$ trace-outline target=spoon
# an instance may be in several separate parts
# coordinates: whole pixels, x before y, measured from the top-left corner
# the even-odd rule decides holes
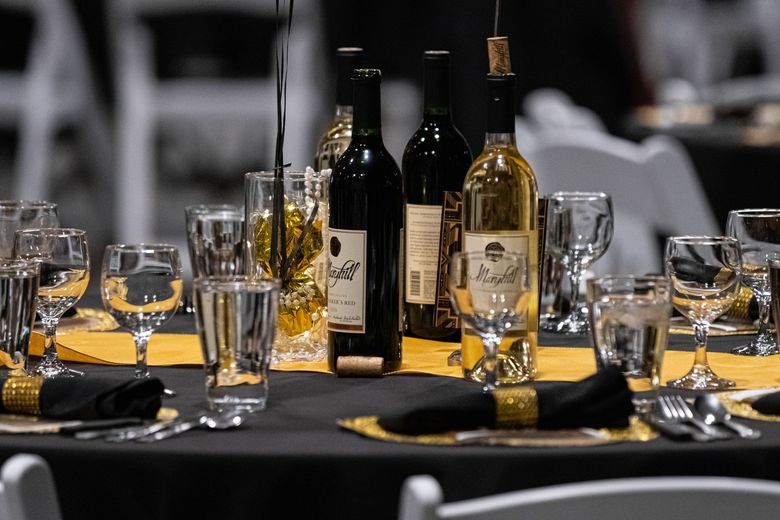
[[[704,420],[707,424],[719,423],[728,427],[737,433],[741,438],[750,439],[757,439],[761,437],[761,432],[733,420],[730,414],[714,394],[702,394],[697,396],[694,402],[695,409],[703,416]]]
[[[204,427],[210,430],[225,430],[235,428],[239,426],[243,423],[245,417],[239,412],[232,410],[216,413],[205,413],[198,417],[192,420],[175,423],[168,428],[146,436],[135,439],[139,442],[151,443],[169,438],[197,427]]]

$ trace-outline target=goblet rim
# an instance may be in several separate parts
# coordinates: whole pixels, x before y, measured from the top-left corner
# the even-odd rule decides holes
[[[150,253],[169,252],[179,254],[179,247],[171,244],[163,243],[140,243],[134,244],[119,243],[115,244],[108,244],[105,249],[106,252],[115,251],[145,253]]]
[[[87,237],[87,231],[82,229],[74,228],[68,228],[54,227],[52,228],[32,228],[16,230],[14,235],[21,236],[37,236],[42,235],[48,237]]]
[[[259,278],[248,275],[210,275],[208,276],[198,277],[193,280],[193,287],[197,290],[206,290],[235,291],[239,290],[262,291],[277,291],[281,290],[282,282],[279,278]]]
[[[757,218],[775,218],[780,217],[780,208],[746,208],[742,209],[732,210],[727,214],[730,219],[732,216],[739,217],[745,217],[747,216]]]
[[[58,208],[58,204],[53,202],[42,200],[14,199],[5,199],[0,201],[0,211],[8,209],[18,210],[19,209],[29,209],[33,208],[52,209],[56,210]]]
[[[611,196],[605,192],[595,191],[557,191],[547,196],[549,199],[579,201],[588,201],[611,200]]]
[[[685,245],[715,245],[727,243],[739,245],[739,240],[734,237],[725,235],[680,235],[676,236],[671,236],[667,238],[667,242],[673,242]]]
[[[322,174],[322,171],[317,171],[313,170],[309,171],[303,170],[289,170],[285,169],[283,172],[284,181],[302,181],[306,180],[306,176],[313,176],[322,178],[326,176]],[[276,172],[273,170],[259,170],[245,173],[245,179],[250,180],[271,181],[275,180]]]

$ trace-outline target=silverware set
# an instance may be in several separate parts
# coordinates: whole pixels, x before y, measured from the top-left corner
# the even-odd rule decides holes
[[[225,430],[239,427],[245,421],[245,415],[232,410],[221,412],[203,412],[191,417],[158,422],[146,425],[88,430],[76,432],[73,437],[79,440],[89,440],[102,439],[107,442],[120,443],[134,441],[148,443],[160,441],[180,434],[195,428],[201,428],[209,430]]]
[[[746,439],[758,439],[761,435],[759,431],[735,421],[714,394],[702,394],[695,399],[693,406],[682,397],[678,395],[663,395],[658,397],[655,414],[647,416],[646,420],[666,435],[676,438],[688,437],[698,442],[706,442],[731,439],[737,436]]]

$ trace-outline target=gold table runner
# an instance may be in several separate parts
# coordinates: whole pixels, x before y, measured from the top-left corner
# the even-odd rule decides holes
[[[135,351],[130,333],[114,332],[74,332],[59,337],[59,353],[62,360],[75,362],[111,365],[135,365]],[[736,380],[738,388],[780,387],[780,356],[758,357],[737,356],[726,353],[708,353],[710,364],[719,375]],[[538,381],[577,381],[595,372],[595,360],[592,348],[554,347],[539,347],[538,356],[539,366]],[[402,368],[393,374],[425,374],[461,378],[461,368],[447,365],[447,357],[458,344],[437,342],[404,337]],[[152,334],[148,352],[150,366],[197,366],[203,364],[197,334],[160,334]],[[690,368],[693,360],[693,352],[666,351],[662,373],[662,382],[681,376]],[[274,370],[329,373],[326,361],[313,362],[284,362],[273,366]],[[38,334],[33,334],[30,347],[31,354],[41,356],[43,348],[43,337]]]

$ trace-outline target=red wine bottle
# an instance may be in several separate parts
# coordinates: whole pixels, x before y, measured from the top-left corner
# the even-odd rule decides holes
[[[453,123],[450,105],[450,53],[446,51],[426,51],[423,58],[424,68],[424,103],[422,124],[407,143],[402,162],[405,196],[405,270],[404,297],[406,317],[406,334],[429,339],[459,341],[460,328],[454,315],[448,312],[446,264],[441,265],[441,245],[450,253],[460,250],[458,237],[447,236],[447,242],[441,244],[443,209],[446,192],[461,192],[465,175],[472,161],[468,144]],[[443,301],[444,309],[439,306]]]
[[[359,373],[369,365],[376,372],[388,372],[400,368],[402,332],[400,301],[401,257],[401,237],[403,230],[403,194],[401,172],[384,145],[381,134],[380,93],[381,72],[376,69],[356,69],[352,77],[354,92],[354,110],[352,138],[349,146],[339,159],[332,174],[329,192],[329,234],[328,323],[329,365],[338,374],[346,373],[345,367],[357,365]]]

